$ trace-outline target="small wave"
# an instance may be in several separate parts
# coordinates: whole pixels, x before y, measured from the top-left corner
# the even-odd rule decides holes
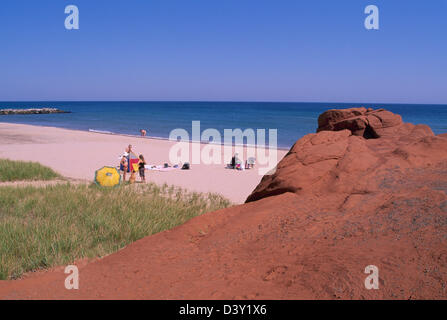
[[[108,134],[114,134],[114,133],[110,131],[100,130],[92,129],[88,129],[89,132],[99,133]]]

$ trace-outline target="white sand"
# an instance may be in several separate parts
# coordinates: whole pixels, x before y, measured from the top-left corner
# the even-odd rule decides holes
[[[160,165],[169,162],[169,150],[176,142],[162,140],[95,133],[47,127],[4,123],[0,123],[0,158],[15,160],[35,161],[52,168],[63,176],[76,179],[83,179],[93,181],[95,170],[107,165],[116,167],[119,163],[119,157],[124,151],[128,144],[132,144],[135,153],[144,155],[147,163]],[[263,176],[258,173],[257,168],[243,171],[225,169],[225,164],[231,159],[223,159],[222,164],[192,164],[191,170],[176,170],[168,172],[146,171],[146,180],[161,184],[165,183],[185,188],[192,191],[218,193],[226,197],[235,203],[242,203],[258,184]],[[283,150],[277,150],[277,161],[281,160],[287,152]],[[200,144],[201,151],[207,145]],[[229,150],[228,154],[232,154],[233,150]],[[248,152],[246,147],[243,152]],[[199,145],[193,143],[187,145]]]

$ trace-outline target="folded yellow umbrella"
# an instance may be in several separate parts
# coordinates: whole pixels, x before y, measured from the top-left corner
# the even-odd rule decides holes
[[[109,187],[113,187],[119,185],[121,180],[121,176],[119,171],[115,168],[106,166],[96,171],[95,176],[95,182],[99,185]]]

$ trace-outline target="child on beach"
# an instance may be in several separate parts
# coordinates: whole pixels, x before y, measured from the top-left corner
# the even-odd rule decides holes
[[[142,182],[146,182],[145,177],[145,167],[146,163],[143,155],[139,155],[138,167],[139,169],[139,174]]]

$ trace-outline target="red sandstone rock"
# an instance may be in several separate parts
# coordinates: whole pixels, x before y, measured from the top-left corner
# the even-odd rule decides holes
[[[322,123],[329,119],[337,119],[335,124],[330,124],[335,131],[321,131],[316,134],[309,134],[299,140],[285,157],[278,165],[275,174],[263,177],[262,181],[248,198],[247,202],[258,200],[262,198],[283,193],[289,191],[299,194],[321,192],[328,186],[338,192],[352,192],[356,189],[373,190],[377,189],[375,178],[379,170],[384,171],[389,170],[390,158],[400,152],[399,146],[413,146],[414,151],[409,154],[417,154],[422,158],[427,157],[416,151],[424,147],[424,138],[433,138],[440,141],[433,133],[428,126],[422,125],[403,124],[400,117],[382,109],[365,113],[382,124],[381,127],[375,124],[374,129],[383,137],[379,139],[366,139],[354,133],[358,131],[346,129],[338,131],[342,127],[337,127],[340,123],[345,124],[347,120],[340,120],[344,114],[350,115],[363,112],[363,109],[347,109],[346,113],[341,110],[331,110],[322,114],[319,119],[323,119]],[[430,157],[439,152],[434,148],[423,152],[431,152]],[[442,155],[446,155],[447,149],[440,146]],[[359,116],[351,119],[364,120],[366,116]],[[438,160],[446,160],[441,155]],[[400,166],[409,165],[401,162]]]
[[[0,298],[127,299],[441,299],[447,299],[447,134],[435,136],[428,126],[399,123],[401,118],[382,110],[354,116],[377,117],[381,123],[379,139],[366,139],[347,130],[325,131],[309,134],[297,141],[288,154],[279,163],[275,174],[264,178],[248,199],[246,204],[202,215],[175,229],[142,239],[114,254],[80,268],[80,289],[68,291],[63,286],[65,275],[62,268],[20,280],[0,283]],[[364,285],[365,267],[372,264],[379,268],[379,290],[367,290]],[[346,114],[342,110],[319,117],[326,126],[344,121],[340,115]],[[379,125],[375,118],[370,118],[367,123],[377,129]],[[362,112],[350,110],[350,115]]]
[[[324,131],[337,131],[347,129],[351,131],[353,135],[359,136],[363,136],[367,138],[377,138],[384,134],[386,134],[389,128],[396,127],[402,125],[402,120],[400,116],[383,109],[374,110],[370,108],[350,108],[352,109],[333,110],[329,110],[320,115],[318,119],[318,127],[317,132]]]

